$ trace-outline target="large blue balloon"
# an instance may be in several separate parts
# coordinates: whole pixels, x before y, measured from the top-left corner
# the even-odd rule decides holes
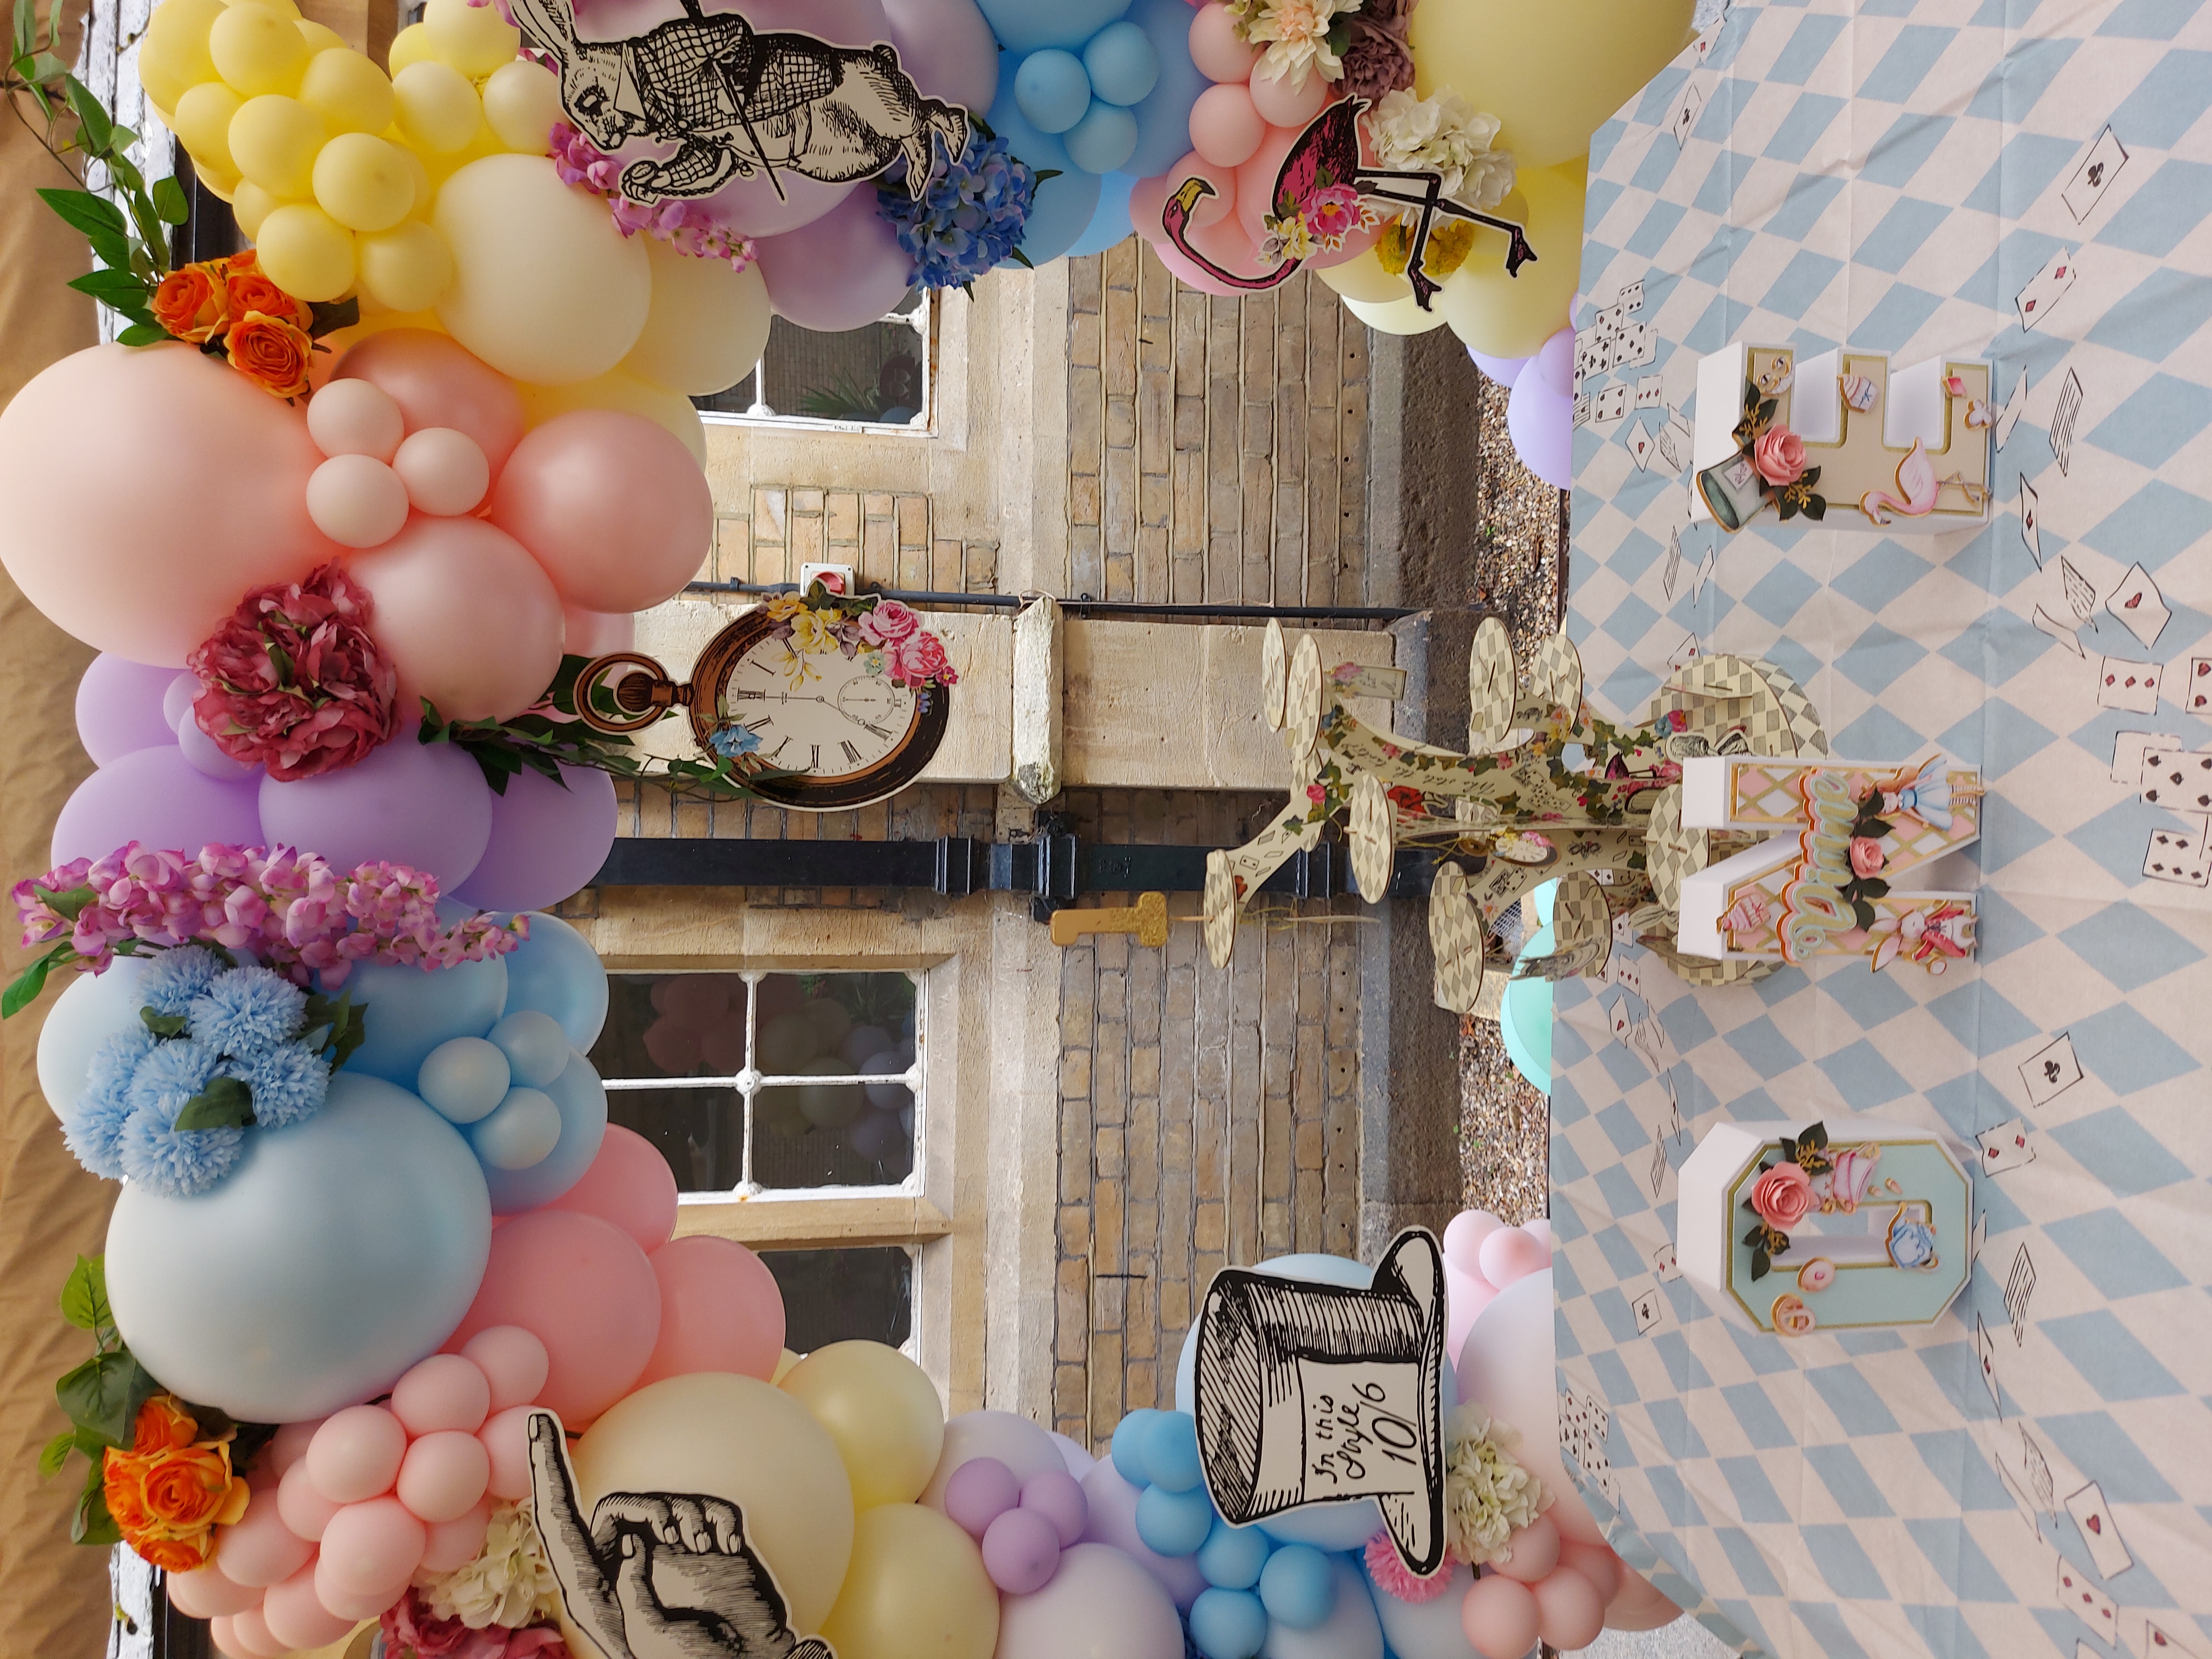
[[[1133,179],[1161,174],[1190,150],[1188,124],[1191,107],[1211,83],[1193,63],[1188,45],[1193,12],[1184,0],[1133,0],[1127,15],[1146,31],[1158,56],[1161,71],[1152,90],[1134,108],[1139,133],[1135,152],[1121,167]]]
[[[1302,1631],[1276,1620],[1270,1621],[1261,1651],[1261,1659],[1384,1659],[1384,1642],[1375,1598],[1364,1576],[1346,1557],[1338,1555],[1328,1560],[1337,1583],[1334,1609],[1320,1625]]]
[[[381,1078],[412,1091],[422,1065],[434,1048],[455,1036],[481,1036],[501,1017],[507,993],[507,969],[504,958],[495,958],[427,970],[420,966],[368,963],[354,966],[342,988],[363,1011],[364,1042],[346,1061],[346,1071]]]
[[[1133,232],[1129,207],[1130,191],[1136,180],[1125,172],[1113,172],[1102,177],[1099,203],[1087,228],[1066,252],[1071,258],[1100,252],[1118,244]]]
[[[492,1218],[482,1168],[459,1132],[413,1094],[377,1079],[342,1072],[333,1077],[324,1110],[291,1127],[248,1129],[241,1163],[221,1185],[195,1197],[167,1197],[135,1182],[123,1187],[107,1230],[105,1270],[118,1328],[137,1358],[173,1391],[249,1422],[279,1423],[313,1419],[383,1392],[410,1365],[440,1348],[474,1301],[488,1259]]]
[[[979,5],[1007,53],[1026,53],[1044,47],[1079,48],[1091,36],[1131,9],[1130,0],[979,0]],[[1187,34],[1188,10],[1185,6]],[[999,125],[994,113],[991,125]]]
[[[545,913],[531,913],[529,938],[505,958],[507,970],[507,1012],[527,1010],[547,1013],[561,1023],[571,1047],[587,1053],[604,1027],[610,996],[606,973],[588,942],[569,924]]]
[[[1059,175],[1038,184],[1020,248],[1034,266],[1063,256],[1082,234],[1097,209],[1101,177],[1077,167],[1059,136],[1042,132],[1024,116],[1014,100],[1012,75],[1002,73],[999,94],[987,117],[993,130],[1007,141],[1014,155],[1039,173],[1054,170]]]
[[[606,1093],[596,1073],[581,1054],[575,1054],[564,1071],[543,1090],[560,1109],[562,1130],[554,1149],[541,1162],[520,1170],[484,1169],[492,1208],[497,1215],[511,1215],[541,1206],[562,1194],[580,1181],[599,1152],[607,1123]]]

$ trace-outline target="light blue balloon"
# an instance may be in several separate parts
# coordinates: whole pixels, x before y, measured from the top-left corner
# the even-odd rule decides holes
[[[93,1052],[109,1035],[143,1030],[138,981],[148,964],[145,957],[118,955],[103,973],[77,973],[52,1007],[40,1030],[36,1053],[37,1079],[51,1109],[58,1115],[66,1114],[83,1091]]]
[[[998,40],[1009,53],[1032,52],[1042,47],[1078,48],[1096,33],[1128,11],[1131,0],[977,0]]]
[[[1066,250],[1069,258],[1101,252],[1124,240],[1133,231],[1129,204],[1131,189],[1135,181],[1128,173],[1116,171],[1102,177],[1099,203],[1091,221],[1075,243]]]
[[[1109,103],[1093,101],[1083,117],[1063,136],[1070,157],[1086,171],[1102,174],[1111,173],[1123,165],[1136,148],[1137,122],[1131,111]]]
[[[1500,1014],[1501,1036],[1510,1060],[1531,1085],[1548,1096],[1552,1079],[1552,1018],[1553,1004],[1553,982],[1539,975],[1510,979],[1501,1001]],[[1528,938],[1521,954],[1542,957],[1556,948],[1547,921]]]
[[[1384,1593],[1373,1593],[1372,1600],[1389,1651],[1401,1659],[1481,1659],[1465,1636],[1461,1611],[1465,1592],[1474,1583],[1474,1573],[1463,1564],[1448,1561],[1444,1569],[1448,1585],[1441,1595],[1424,1602],[1410,1602]]]
[[[605,1091],[595,1071],[582,1054],[573,1053],[568,1067],[543,1091],[559,1109],[562,1124],[559,1139],[550,1154],[530,1167],[513,1170],[486,1166],[484,1172],[494,1213],[507,1216],[539,1206],[564,1194],[580,1180],[597,1156],[605,1132],[607,1112]]]
[[[1110,1441],[1109,1456],[1124,1481],[1140,1488],[1150,1484],[1152,1478],[1145,1455],[1152,1423],[1164,1414],[1154,1408],[1139,1408],[1127,1414],[1115,1426]]]
[[[1210,1585],[1230,1589],[1249,1589],[1257,1584],[1273,1544],[1262,1531],[1254,1527],[1233,1527],[1218,1516],[1209,1536],[1196,1554],[1196,1565]]]
[[[1188,1492],[1200,1486],[1203,1477],[1194,1419],[1188,1412],[1163,1413],[1152,1419],[1145,1435],[1142,1449],[1143,1462],[1152,1484],[1173,1492]]]
[[[1133,0],[1127,11],[1128,20],[1141,27],[1152,43],[1160,64],[1158,80],[1134,109],[1139,129],[1136,152],[1122,167],[1134,179],[1162,174],[1190,149],[1188,123],[1192,106],[1211,83],[1192,62],[1188,46],[1193,13],[1184,0]]]
[[[1161,68],[1160,55],[1141,25],[1124,20],[1109,25],[1091,39],[1082,51],[1082,60],[1095,98],[1109,105],[1133,106],[1148,95],[1158,81]]]
[[[549,1015],[534,1010],[517,1010],[505,1014],[487,1034],[487,1040],[501,1051],[512,1067],[515,1080],[526,1087],[542,1088],[561,1074],[568,1063],[571,1049],[559,1022]]]
[[[556,1148],[564,1127],[561,1112],[551,1098],[538,1089],[525,1086],[511,1089],[495,1109],[466,1131],[471,1146],[488,1170],[510,1172],[530,1169],[543,1161]]]
[[[1188,1613],[1191,1639],[1206,1659],[1254,1659],[1260,1652],[1267,1632],[1267,1616],[1257,1595],[1249,1591],[1210,1588],[1200,1593]]]
[[[493,1112],[505,1098],[514,1081],[507,1057],[490,1042],[480,1037],[458,1037],[440,1045],[426,1059],[416,1080],[416,1091],[434,1109],[455,1125],[473,1124]]]
[[[430,1051],[455,1036],[483,1035],[501,1017],[507,995],[507,972],[504,958],[494,958],[428,970],[416,965],[363,963],[354,966],[341,989],[364,1008],[365,1042],[346,1061],[345,1071],[374,1076],[411,1090]]]
[[[1013,155],[1037,173],[1054,172],[1059,175],[1037,184],[1020,247],[1033,264],[1041,265],[1064,254],[1083,233],[1097,205],[1099,178],[1078,167],[1068,155],[1060,135],[1043,132],[1024,117],[1012,94],[1012,76],[1002,75],[999,94],[987,117],[990,125],[1009,145]]]
[[[1384,1659],[1383,1635],[1374,1598],[1364,1577],[1345,1555],[1328,1558],[1336,1586],[1334,1609],[1322,1623],[1304,1631],[1274,1620],[1268,1626],[1260,1659]],[[1458,1601],[1449,1603],[1456,1611]]]
[[[136,1182],[121,1189],[107,1231],[105,1269],[118,1327],[137,1358],[169,1389],[248,1422],[282,1423],[313,1419],[384,1392],[408,1367],[438,1349],[474,1301],[488,1259],[492,1219],[483,1170],[460,1133],[410,1092],[378,1079],[342,1072],[332,1077],[325,1109],[289,1127],[249,1131],[240,1165],[221,1185],[191,1198],[167,1197]]]
[[[1337,1587],[1330,1557],[1310,1545],[1291,1544],[1275,1551],[1264,1565],[1257,1590],[1271,1620],[1296,1630],[1312,1630],[1330,1618],[1335,1607]]]
[[[505,957],[509,981],[505,1011],[533,1010],[549,1014],[561,1023],[571,1048],[588,1053],[605,1024],[609,996],[607,975],[590,945],[574,927],[546,913],[530,913],[530,937]]]
[[[1210,1500],[1202,1486],[1194,1491],[1175,1492],[1157,1486],[1146,1486],[1139,1498],[1134,1520],[1137,1533],[1146,1547],[1164,1557],[1190,1556],[1206,1540],[1216,1516]]]
[[[1012,80],[1015,100],[1024,117],[1041,131],[1055,134],[1066,132],[1079,122],[1091,103],[1091,87],[1081,60],[1065,50],[1048,48],[1029,54],[1018,66]]]

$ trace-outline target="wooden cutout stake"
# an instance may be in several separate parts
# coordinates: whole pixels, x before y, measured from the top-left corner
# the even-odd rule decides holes
[[[1054,944],[1064,948],[1074,945],[1085,935],[1099,933],[1133,934],[1140,946],[1162,949],[1167,942],[1169,927],[1165,895],[1158,891],[1141,894],[1133,908],[1066,908],[1053,913],[1049,929]]]

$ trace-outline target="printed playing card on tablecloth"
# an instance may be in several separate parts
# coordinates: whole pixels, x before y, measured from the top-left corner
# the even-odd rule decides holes
[[[2106,657],[2100,663],[2097,702],[2103,707],[2147,714],[2156,712],[2160,676],[2159,665]]]
[[[2174,751],[2160,749],[2146,749],[2143,758],[2142,798],[2146,804],[2186,816],[2212,814],[2212,751]]]
[[[2128,153],[2109,126],[2106,126],[2061,191],[2062,200],[2077,224],[2085,223],[2128,160]]]
[[[2150,879],[2202,889],[2212,879],[2212,861],[2209,861],[2206,848],[2208,819],[2201,817],[2191,820],[2181,830],[2156,830],[2150,832],[2144,857],[2143,875]]]
[[[2081,1079],[2082,1073],[2069,1036],[2063,1032],[2019,1067],[2031,1108],[2041,1109]]]
[[[2021,327],[2033,331],[2046,320],[2052,308],[2074,285],[2076,275],[2072,254],[2063,247],[2051,256],[2039,272],[2014,298]]]
[[[2153,647],[2172,617],[2157,586],[2140,563],[2133,564],[2106,602],[2106,608],[2128,628],[2145,647]]]
[[[2089,1581],[2086,1575],[2062,1557],[2057,1563],[2057,1584],[2058,1603],[2076,1615],[2107,1644],[2117,1644],[2118,1638],[2118,1608],[2112,1598]]]
[[[2133,1557],[2124,1544],[2100,1484],[2094,1480],[2066,1498],[2066,1510],[2080,1530],[2099,1577],[2108,1580],[2133,1567]]]
[[[2025,1120],[2017,1118],[1976,1137],[1981,1150],[1980,1173],[1993,1176],[2033,1162],[2037,1156]]]
[[[2115,735],[2113,760],[2109,773],[2112,781],[2133,791],[2141,789],[2145,781],[2143,773],[2148,753],[2183,749],[2184,744],[2178,736],[2124,730]]]

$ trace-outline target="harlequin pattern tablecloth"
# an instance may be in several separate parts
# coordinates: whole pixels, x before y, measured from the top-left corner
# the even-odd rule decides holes
[[[1586,421],[1577,432],[1570,629],[1603,713],[1637,714],[1669,665],[1694,650],[1770,658],[1806,688],[1839,756],[1900,762],[1932,743],[1985,773],[1985,830],[1961,884],[1979,884],[1980,959],[1939,976],[1840,960],[1692,993],[1640,951],[1616,951],[1615,984],[1565,984],[1557,997],[1552,1152],[1563,1436],[1632,1555],[1725,1638],[1779,1656],[2212,1655],[2212,893],[2191,849],[2205,810],[2143,776],[2143,752],[2212,750],[2212,14],[2185,0],[1817,0],[1737,8],[1597,139],[1583,264]],[[1850,1111],[1942,1127],[1977,1154],[1975,1271],[1949,1316],[1922,1332],[1757,1336],[1725,1322],[1673,1267],[1675,1170],[1714,1122]],[[1730,342],[1990,359],[2007,416],[1988,526],[1925,539],[1759,520],[1733,538],[1686,520],[1697,358]]]

